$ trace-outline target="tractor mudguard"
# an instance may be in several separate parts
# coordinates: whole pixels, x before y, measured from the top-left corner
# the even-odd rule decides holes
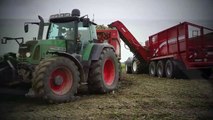
[[[90,56],[90,60],[99,60],[99,58],[103,49],[106,48],[111,48],[115,51],[114,47],[111,45],[107,43],[95,43],[93,46]]]
[[[79,54],[72,54],[61,52],[48,52],[51,54],[55,54],[59,56],[62,56],[68,58],[74,62],[77,66],[79,70],[80,74],[80,80],[81,78],[80,82],[85,81],[84,70],[82,65],[80,61],[81,58],[77,55]]]

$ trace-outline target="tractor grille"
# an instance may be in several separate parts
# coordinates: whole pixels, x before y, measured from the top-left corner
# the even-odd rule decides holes
[[[40,56],[40,46],[37,46],[35,50],[32,58],[34,59],[32,60],[39,60]]]
[[[19,58],[23,60],[24,59],[26,59],[26,53],[29,52],[30,52],[30,50],[28,46],[29,45],[24,44],[22,45],[20,45],[19,50]]]
[[[37,41],[27,41],[29,42],[25,42],[27,43],[25,44],[20,45],[19,50],[19,60],[24,61],[26,61],[26,57],[27,59],[26,54],[28,51],[30,53],[32,48],[39,42]]]

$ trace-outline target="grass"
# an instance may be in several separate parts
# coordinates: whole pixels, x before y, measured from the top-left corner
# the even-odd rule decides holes
[[[105,119],[122,120],[152,119],[153,120],[168,119],[172,120],[197,119],[213,119],[213,88],[212,81],[209,81],[201,79],[196,79],[186,80],[182,79],[178,80],[176,79],[156,78],[141,74],[139,75],[132,75],[123,73],[122,78],[120,81],[118,89],[111,93],[101,95],[89,94],[83,89],[78,99],[74,101],[69,103],[48,105],[41,100],[36,99],[32,99],[21,97],[18,98],[10,97],[6,99],[2,99],[0,102],[0,108],[4,108],[4,111],[0,113],[0,115],[7,114],[9,119],[75,119],[98,120],[100,119],[105,120]],[[125,67],[122,65],[123,69]]]

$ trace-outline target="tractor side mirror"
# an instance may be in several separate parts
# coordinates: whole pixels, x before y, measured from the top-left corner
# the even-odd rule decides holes
[[[27,23],[26,25],[25,23],[24,28],[25,33],[27,33],[29,29],[29,27]]]
[[[7,44],[7,40],[4,38],[2,38],[1,41],[2,44]]]
[[[83,21],[83,27],[89,27],[90,22],[89,18],[84,18]]]

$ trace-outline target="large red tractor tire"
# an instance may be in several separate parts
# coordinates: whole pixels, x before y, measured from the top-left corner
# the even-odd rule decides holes
[[[165,64],[163,60],[161,60],[157,62],[157,69],[156,67],[157,71],[156,69],[157,73],[157,76],[160,77],[160,78],[165,76]]]
[[[117,88],[119,77],[119,68],[118,59],[117,59],[115,54],[113,50],[109,48],[104,48],[100,56],[99,60],[95,61],[92,61],[91,65],[90,74],[89,72],[88,89],[93,93],[105,93],[110,92]]]
[[[53,103],[60,103],[67,102],[73,99],[74,95],[77,91],[78,84],[80,80],[80,74],[77,67],[74,62],[73,62],[67,58],[61,57],[56,57],[47,59],[41,61],[39,65],[36,68],[33,77],[33,84],[32,86],[34,91],[36,95],[40,96],[48,101],[48,102]]]
[[[149,65],[149,75],[153,77],[156,76],[156,62],[155,61],[151,61]]]
[[[118,64],[119,68],[118,66],[119,72],[119,80],[121,80],[122,76],[122,67],[120,61],[121,60],[118,60]]]

